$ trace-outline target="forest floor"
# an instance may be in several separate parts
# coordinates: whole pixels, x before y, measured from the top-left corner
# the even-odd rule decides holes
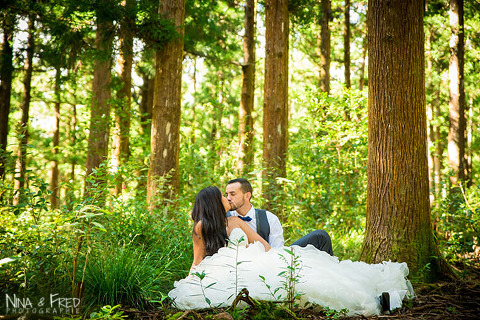
[[[338,314],[310,309],[303,309],[295,310],[295,313],[279,313],[267,315],[264,310],[260,312],[254,308],[249,308],[240,316],[226,310],[204,311],[200,312],[190,311],[181,312],[170,310],[165,313],[159,310],[147,312],[126,312],[129,318],[146,320],[163,319],[213,319],[222,320],[245,319],[307,319],[311,320],[338,319],[347,319],[351,320],[366,319],[372,320],[377,319],[407,319],[442,319],[449,320],[480,319],[480,259],[472,264],[454,267],[458,274],[462,274],[460,279],[453,281],[419,285],[414,286],[416,296],[411,300],[405,303],[403,307],[388,314],[366,317],[362,316],[352,317],[342,317]]]

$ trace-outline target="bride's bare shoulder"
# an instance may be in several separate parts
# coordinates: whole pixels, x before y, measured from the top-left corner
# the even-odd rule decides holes
[[[228,224],[233,223],[234,223],[238,224],[241,219],[236,216],[229,216],[231,217],[227,217],[227,220]]]

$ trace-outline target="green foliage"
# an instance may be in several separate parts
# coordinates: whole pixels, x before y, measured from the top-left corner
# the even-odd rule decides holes
[[[108,248],[103,252],[99,249],[96,254],[90,257],[91,261],[86,267],[85,278],[85,286],[86,290],[84,300],[84,304],[87,308],[98,305],[107,305],[120,304],[126,306],[132,306],[142,310],[152,305],[148,302],[160,294],[158,280],[162,275],[155,267],[156,262],[152,255],[143,253],[143,249],[134,247],[130,245]]]
[[[290,14],[290,18],[293,24],[304,25],[311,24],[317,22],[319,18],[323,13],[321,12],[320,5],[319,1],[313,0],[288,0],[288,9]]]
[[[150,46],[159,49],[163,48],[166,44],[180,37],[180,33],[175,24],[172,20],[163,18],[162,14],[147,12],[149,11],[139,11],[139,17],[137,27],[137,36],[143,40]]]
[[[479,254],[480,242],[480,188],[476,186],[466,190],[462,187],[455,188],[457,192],[453,192],[442,202],[442,206],[433,211],[437,218],[436,225],[436,229],[444,251],[448,259],[452,262],[459,262],[471,255],[475,256]]]
[[[106,306],[101,307],[99,311],[97,312],[92,312],[88,318],[86,319],[97,320],[120,320],[126,318],[126,317],[127,316],[123,315],[123,311],[117,310],[120,306],[120,305],[113,306],[113,307],[109,305],[104,305]],[[57,317],[59,316],[54,317],[54,319],[59,320],[80,320],[85,318],[80,315],[74,315],[70,316],[65,316]]]
[[[309,89],[304,95],[296,97],[294,107],[296,113],[300,115],[297,119],[293,119],[290,133],[291,139],[289,151],[293,156],[289,158],[288,171],[288,180],[282,180],[285,187],[285,214],[288,218],[286,226],[296,231],[290,239],[294,240],[314,229],[327,229],[334,237],[342,238],[353,231],[362,232],[364,226],[366,197],[367,127],[367,100],[364,92],[346,89],[330,96]]]
[[[207,63],[218,64],[224,64],[233,61],[239,61],[241,56],[241,39],[239,35],[243,25],[243,17],[241,14],[243,10],[239,10],[230,5],[227,1],[195,0],[186,0],[185,37],[185,51],[201,57],[209,57]]]
[[[114,310],[120,307],[120,305],[117,305],[113,307],[109,306],[111,305],[106,305],[101,308],[99,312],[95,312],[90,315],[90,319],[107,319],[116,320],[125,318],[127,316],[123,316],[123,311]]]
[[[146,202],[144,193],[125,202],[120,198],[104,197],[108,205],[101,208],[90,204],[93,200],[74,201],[60,210],[50,210],[46,185],[42,180],[32,180],[31,187],[35,186],[36,192],[25,192],[25,205],[13,206],[2,206],[0,218],[1,256],[8,257],[0,264],[2,288],[2,293],[21,292],[35,296],[44,296],[51,292],[58,292],[65,296],[77,295],[78,284],[84,281],[85,293],[83,307],[108,304],[120,304],[141,309],[149,306],[171,288],[173,281],[186,275],[192,259],[190,249],[188,219],[185,208],[191,205],[186,202],[180,203],[175,212],[179,217],[175,222],[154,216],[146,210]],[[101,190],[108,196],[108,187],[98,185]],[[105,180],[107,184],[114,181],[114,176],[110,176]],[[93,186],[92,191],[94,195],[97,191]]]
[[[331,319],[333,320],[345,318],[348,312],[348,309],[343,309],[339,311],[325,307],[320,307],[322,312],[325,314],[326,319]]]
[[[2,270],[2,280],[6,285],[1,289],[7,291],[41,294],[57,290],[63,291],[65,287],[61,280],[66,276],[57,273],[59,265],[63,262],[62,252],[64,248],[60,248],[65,231],[64,227],[69,220],[58,212],[53,212],[48,210],[49,193],[46,189],[47,184],[38,179],[27,176],[28,181],[31,182],[31,188],[24,189],[24,195],[17,205],[8,204],[1,207],[0,212],[1,226],[0,230],[1,242],[1,256],[13,259],[12,263],[0,266]],[[2,193],[6,191],[1,189]]]
[[[251,315],[250,319],[260,320],[267,319],[298,319],[293,312],[272,302],[263,301],[259,303],[255,312]]]

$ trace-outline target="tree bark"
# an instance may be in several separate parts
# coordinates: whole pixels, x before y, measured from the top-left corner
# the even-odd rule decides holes
[[[13,68],[13,47],[14,25],[15,25],[14,16],[5,10],[3,14],[2,28],[3,30],[3,38],[2,49],[0,59],[0,179],[4,180],[5,171],[7,163],[6,155],[7,141],[9,130],[9,117],[11,102],[11,96]]]
[[[148,69],[143,67],[138,69],[143,79],[143,84],[141,87],[141,99],[139,104],[140,120],[140,133],[144,147],[145,152],[139,162],[143,165],[145,155],[150,153],[151,133],[151,126],[154,91],[155,78],[153,74],[150,73]],[[147,179],[146,172],[141,169],[137,171],[137,187],[136,193],[145,196],[147,188]],[[143,63],[147,64],[154,63],[153,54],[150,53],[154,51],[150,48],[146,48],[142,56]]]
[[[243,175],[252,170],[254,156],[253,141],[254,134],[253,129],[253,118],[252,114],[254,109],[254,96],[255,74],[255,31],[256,25],[255,21],[256,11],[256,0],[247,0],[245,6],[245,32],[243,39],[244,64],[242,67],[242,91],[239,114],[239,144],[237,168],[239,172]]]
[[[142,135],[150,136],[151,130],[151,126],[153,103],[155,78],[145,74],[143,77],[143,85],[141,91],[141,97],[142,95],[141,101],[139,105],[139,109],[141,114],[140,116],[141,122],[140,131]]]
[[[470,96],[470,101],[465,106],[465,113],[467,118],[466,131],[466,139],[465,144],[466,142],[465,163],[465,176],[467,188],[470,188],[473,184],[472,161],[473,154],[472,145],[472,129],[474,126],[473,119],[473,98],[474,97]]]
[[[76,100],[77,102],[76,93],[76,87],[74,84],[73,93],[73,99],[74,103],[72,105],[70,127],[70,144],[71,150],[76,150],[75,146],[76,146],[77,123],[77,119]],[[65,194],[65,201],[67,208],[71,210],[74,203],[75,194],[72,189],[67,187]],[[75,179],[75,172],[77,160],[74,152],[70,155],[71,163],[69,179],[69,183],[74,183]],[[74,75],[72,83],[76,83]]]
[[[278,192],[276,177],[286,177],[286,161],[288,141],[288,49],[289,23],[288,0],[271,0],[265,2],[265,12],[266,36],[264,100],[263,115],[263,158],[265,169],[263,173],[263,191],[267,209],[275,205],[272,201],[274,197]]]
[[[429,148],[427,148],[429,157],[429,188],[433,197],[431,203],[432,206],[435,201],[436,197],[435,172],[435,159],[436,153],[431,151],[430,144],[431,146],[435,145],[435,129],[433,121],[435,113],[434,109],[435,109],[433,100],[429,104],[427,101],[427,112],[428,116],[427,118],[428,128]],[[431,50],[432,30],[429,29],[426,35],[425,49],[426,49],[425,55],[426,57],[426,84],[427,92],[433,92],[432,69],[432,54]],[[426,6],[426,11],[428,8]]]
[[[113,40],[113,24],[111,20],[105,19],[101,13],[97,13],[97,26],[95,44],[98,56],[94,63],[94,71],[92,89],[92,98],[90,120],[90,132],[88,142],[88,151],[86,165],[86,175],[87,177],[107,159],[109,138],[111,87],[112,46]],[[104,174],[93,176],[93,181],[97,184],[105,186],[106,178]],[[85,196],[93,196],[93,186],[87,178],[85,185]],[[103,196],[99,195],[93,200],[98,200],[100,204],[103,201]]]
[[[351,88],[350,67],[350,61],[351,63],[350,54],[350,39],[351,35],[350,24],[350,0],[345,0],[344,24],[344,64],[345,84],[346,88]]]
[[[55,120],[55,124],[53,133],[52,150],[52,166],[50,187],[51,193],[50,197],[50,201],[52,209],[56,209],[59,208],[60,189],[59,188],[59,163],[58,159],[59,149],[60,123],[60,81],[61,71],[59,67],[56,68],[55,83],[54,93],[55,99],[54,108]]]
[[[430,116],[429,123],[429,136],[431,145],[435,147],[431,149],[430,158],[431,158],[430,189],[433,196],[434,200],[440,199],[441,195],[441,186],[442,156],[443,152],[440,129],[440,125],[435,125],[435,120],[441,118],[440,103],[440,90],[441,84],[436,88],[432,80],[433,74],[433,61],[431,47],[432,41],[434,41],[434,30],[430,29],[426,38],[426,54],[427,60],[426,64],[427,68],[426,75],[427,73],[427,90],[432,93],[434,97],[428,106],[428,111]],[[440,201],[435,201],[435,207],[440,207]]]
[[[430,214],[428,182],[426,113],[425,96],[425,72],[423,14],[423,3],[411,0],[407,1],[396,0],[389,2],[378,0],[369,0],[367,19],[369,33],[368,46],[369,55],[368,130],[368,166],[366,231],[360,259],[370,263],[379,263],[385,260],[406,261],[413,276],[426,276],[429,280],[441,274],[449,268],[440,257],[433,235]],[[423,270],[427,264],[431,268]]]
[[[321,10],[320,29],[321,27],[320,36],[318,39],[320,49],[318,53],[320,58],[320,90],[323,92],[329,93],[330,89],[330,65],[331,59],[330,55],[331,51],[331,45],[329,23],[331,15],[331,0],[321,0]]]
[[[212,105],[211,115],[212,123],[209,142],[209,148],[207,161],[212,171],[217,167],[220,161],[222,150],[220,149],[221,147],[218,142],[222,134],[222,123],[224,104],[225,97],[224,84],[224,74],[222,70],[217,72],[217,80],[215,86],[215,93],[217,97]]]
[[[32,13],[29,18],[28,27],[28,36],[26,52],[26,59],[24,69],[24,89],[21,106],[22,114],[19,131],[20,137],[20,141],[17,156],[15,177],[15,181],[14,185],[15,195],[13,200],[13,204],[16,205],[22,202],[23,198],[26,175],[25,177],[26,163],[26,152],[28,140],[28,134],[29,112],[31,96],[31,82],[33,71],[33,58],[35,47],[35,19]]]
[[[449,90],[450,94],[449,109],[449,118],[450,122],[448,138],[448,151],[449,165],[454,174],[450,176],[451,183],[454,187],[465,180],[465,136],[466,128],[465,105],[464,78],[464,19],[463,0],[450,0],[450,25],[451,29],[450,46],[449,79],[450,79]]]
[[[135,0],[125,0],[121,3],[125,8],[125,14],[121,23],[119,35],[120,51],[118,62],[120,69],[120,77],[122,86],[117,95],[118,102],[115,115],[115,133],[113,141],[113,162],[117,170],[117,177],[114,191],[114,195],[118,196],[126,186],[123,179],[122,174],[118,172],[118,169],[126,164],[130,155],[129,139],[130,131],[131,107],[131,99],[133,52],[133,32],[131,27],[135,22]]]
[[[185,10],[185,0],[166,0],[160,2],[159,12],[165,17],[172,20],[177,27],[181,37],[169,42],[161,49],[157,49],[156,58],[155,90],[152,120],[150,165],[148,174],[147,193],[147,200],[151,211],[160,206],[158,199],[173,200],[178,192],[179,184],[179,156],[180,134],[181,96],[182,63],[183,59],[183,42]]]

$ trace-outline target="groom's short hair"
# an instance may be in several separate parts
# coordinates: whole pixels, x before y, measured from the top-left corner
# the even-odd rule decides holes
[[[253,190],[251,185],[248,180],[247,180],[243,178],[237,178],[229,181],[227,184],[240,183],[240,189],[241,189],[243,193],[249,192],[252,194],[253,194]]]

